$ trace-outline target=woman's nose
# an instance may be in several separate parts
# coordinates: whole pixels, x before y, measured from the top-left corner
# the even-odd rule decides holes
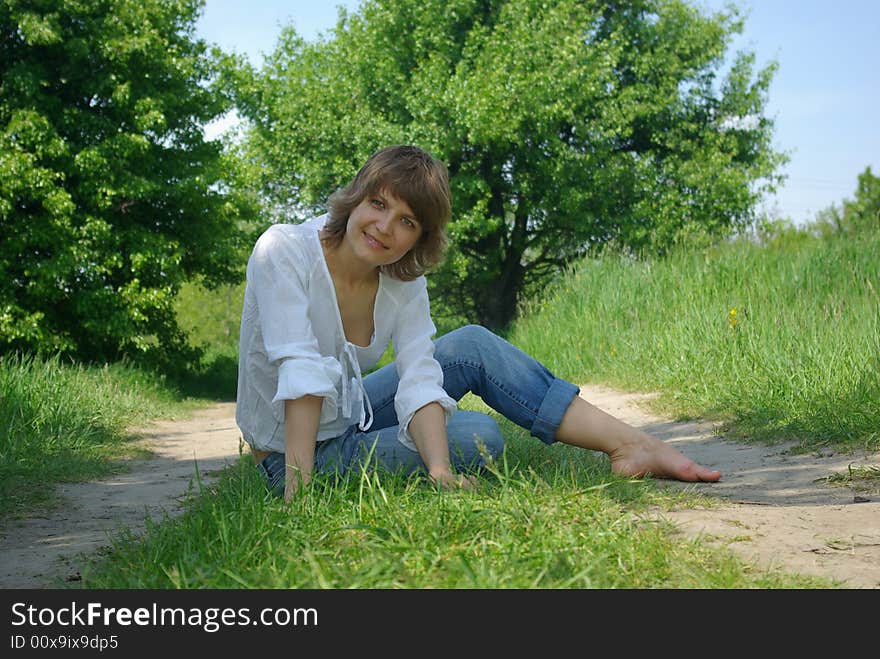
[[[383,214],[376,220],[376,226],[379,231],[384,234],[387,234],[390,228],[390,223],[391,219],[388,214]]]

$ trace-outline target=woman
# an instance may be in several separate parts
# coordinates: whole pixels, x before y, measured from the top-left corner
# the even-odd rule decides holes
[[[547,444],[557,441],[609,454],[613,472],[629,476],[650,475],[687,481],[717,481],[721,473],[698,465],[665,443],[608,415],[579,397],[577,386],[558,378],[534,359],[480,326],[466,326],[431,342],[436,329],[431,319],[424,272],[440,261],[446,242],[444,230],[452,211],[446,166],[415,146],[393,146],[373,154],[350,184],[330,198],[328,214],[301,224],[274,224],[258,240],[249,261],[242,319],[236,420],[271,490],[289,499],[298,487],[309,482],[314,471],[342,473],[368,463],[406,472],[423,471],[440,486],[473,486],[473,473],[501,454],[504,440],[495,421],[486,414],[456,409],[456,402],[469,391],[479,395],[488,405]],[[394,350],[395,362],[363,377],[382,355],[390,340]]]

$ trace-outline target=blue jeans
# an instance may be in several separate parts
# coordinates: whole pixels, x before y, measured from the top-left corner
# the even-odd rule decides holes
[[[481,326],[467,325],[435,340],[435,358],[443,370],[444,388],[449,396],[457,401],[469,392],[476,394],[490,407],[547,444],[555,442],[555,434],[564,414],[579,391],[577,386],[554,376],[547,368],[511,344]],[[354,425],[338,437],[320,442],[316,446],[314,471],[325,473],[343,473],[366,466],[378,466],[392,471],[408,473],[426,470],[418,452],[405,447],[398,439],[398,422],[394,408],[394,398],[399,380],[393,363],[365,376],[364,385],[373,409],[373,422],[369,431],[363,432]],[[480,470],[489,459],[498,459],[504,448],[502,433],[493,417],[477,412],[457,409],[447,424],[450,457],[454,470],[461,472]],[[285,462],[283,453],[271,453],[258,465],[270,490],[279,495],[283,493]]]

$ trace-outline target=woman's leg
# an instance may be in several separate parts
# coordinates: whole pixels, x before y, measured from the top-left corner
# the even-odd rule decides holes
[[[341,474],[364,467],[379,467],[384,470],[408,474],[427,471],[419,452],[403,445],[398,439],[399,425],[392,425],[381,429],[362,432],[352,428],[345,435],[319,444],[316,450],[315,471]],[[475,411],[457,410],[446,425],[451,465],[456,472],[460,473],[477,471],[485,467],[488,461],[498,458],[503,451],[503,437],[497,424],[490,416]]]
[[[468,390],[478,395],[491,407],[546,443],[561,441],[568,444],[607,453],[611,459],[613,471],[621,475],[636,476],[650,475],[687,481],[716,481],[721,473],[698,465],[667,444],[605,413],[578,396],[579,387],[554,376],[547,368],[519,349],[482,327],[469,325],[441,337],[435,342],[435,357],[443,369],[445,390],[458,401]]]
[[[576,397],[562,419],[556,435],[559,441],[572,445],[605,452],[611,460],[612,471],[620,475],[641,477],[647,475],[690,482],[701,481],[718,481],[721,476],[719,471],[706,468],[694,462],[666,443],[606,413],[580,397]]]
[[[563,416],[579,390],[577,386],[556,377],[541,364],[501,338],[480,326],[468,325],[436,339],[434,355],[443,370],[443,385],[448,395],[457,401],[470,391],[479,396],[491,407],[512,421],[529,430],[532,434],[548,444],[553,443],[556,431]],[[364,384],[373,412],[373,422],[370,430],[394,429],[394,441],[388,450],[403,446],[396,439],[397,419],[394,407],[394,398],[399,382],[395,364],[389,364],[364,378]],[[392,433],[385,432],[382,439],[388,438]],[[501,435],[497,431],[498,441],[501,446]],[[449,449],[454,450],[452,436]]]
[[[478,395],[487,405],[547,444],[553,443],[562,418],[579,391],[578,387],[555,376],[539,362],[482,326],[467,325],[438,338],[435,343],[435,357],[443,370],[444,388],[453,399],[460,400],[468,391]]]
[[[342,436],[320,442],[316,445],[314,473],[343,475],[352,471],[358,474],[362,467],[373,468],[377,466],[386,471],[408,474],[427,471],[418,452],[403,445],[398,439],[399,426],[393,425],[381,429],[362,432],[353,426]],[[456,473],[474,472],[483,469],[489,461],[500,458],[504,447],[502,434],[495,420],[486,414],[465,410],[457,410],[447,424],[447,432],[451,464]],[[270,492],[276,496],[283,496],[286,470],[284,454],[272,451],[257,466]]]

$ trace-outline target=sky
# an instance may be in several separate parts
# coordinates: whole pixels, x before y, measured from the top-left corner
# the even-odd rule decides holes
[[[754,52],[759,69],[774,61],[779,67],[771,83],[765,115],[775,120],[774,147],[789,154],[790,162],[780,170],[787,178],[776,194],[765,201],[765,208],[771,216],[789,218],[799,225],[814,219],[816,212],[854,197],[858,175],[870,166],[874,175],[880,174],[880,0],[732,0],[745,16],[744,32],[733,40],[728,54],[741,50]],[[361,0],[207,0],[197,27],[197,35],[225,50],[245,55],[258,67],[264,55],[273,50],[282,26],[292,23],[299,34],[308,40],[331,35],[340,7],[356,12]],[[722,10],[731,0],[691,0],[694,4],[710,10]],[[215,132],[229,125],[229,120],[212,128]]]

